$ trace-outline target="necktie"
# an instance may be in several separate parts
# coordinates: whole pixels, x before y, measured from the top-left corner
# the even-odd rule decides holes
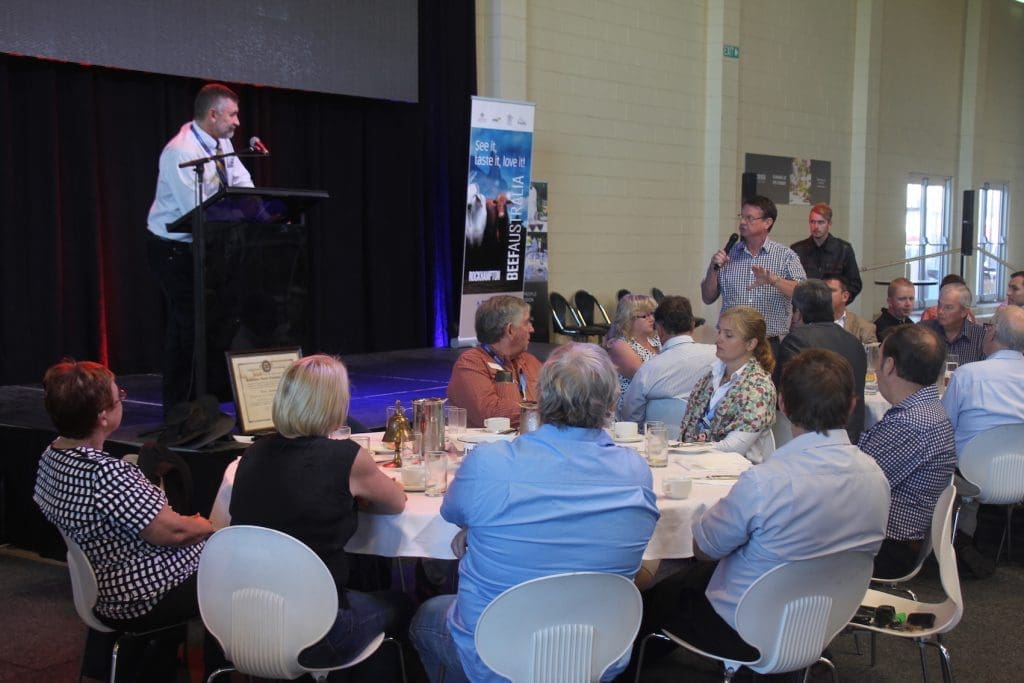
[[[219,158],[215,160],[216,169],[220,180],[221,188],[227,187],[228,185],[226,169],[223,158]],[[217,138],[215,150],[216,155],[220,155],[222,152],[221,142]]]

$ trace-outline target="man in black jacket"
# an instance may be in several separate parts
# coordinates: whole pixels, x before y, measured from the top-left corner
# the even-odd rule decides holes
[[[849,295],[848,304],[852,303],[862,288],[862,282],[853,247],[850,243],[831,234],[832,210],[827,203],[818,203],[811,208],[808,219],[809,237],[791,245],[791,249],[797,254],[808,278],[824,279],[825,274],[837,274],[846,279]]]
[[[854,372],[854,406],[847,423],[847,430],[851,443],[857,443],[864,426],[865,409],[864,404],[864,388],[867,365],[866,354],[863,346],[858,339],[835,323],[830,288],[822,280],[810,279],[799,283],[794,290],[792,301],[793,311],[793,320],[790,332],[781,342],[778,360],[773,378],[778,387],[784,365],[803,350],[814,348],[825,349],[836,352],[849,362]]]

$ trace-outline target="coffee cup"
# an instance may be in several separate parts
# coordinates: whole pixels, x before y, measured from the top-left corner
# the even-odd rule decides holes
[[[503,432],[509,430],[511,427],[511,423],[509,417],[492,417],[484,420],[484,426],[487,431],[494,433]]]
[[[674,499],[683,499],[688,498],[692,491],[693,485],[693,480],[685,477],[678,477],[674,478],[667,478],[662,481],[662,491],[666,497]]]
[[[636,422],[624,421],[618,421],[613,424],[613,432],[615,437],[619,439],[627,439],[636,437],[638,434],[638,425]]]

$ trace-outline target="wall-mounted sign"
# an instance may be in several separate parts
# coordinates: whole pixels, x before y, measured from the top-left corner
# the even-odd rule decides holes
[[[765,155],[746,153],[745,158],[745,172],[757,174],[757,194],[769,197],[777,204],[811,205],[823,202],[830,203],[831,162],[811,159]]]

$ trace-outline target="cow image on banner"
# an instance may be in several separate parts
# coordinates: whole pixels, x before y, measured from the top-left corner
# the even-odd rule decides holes
[[[465,224],[464,269],[458,340],[453,345],[470,345],[475,342],[474,321],[476,308],[480,302],[496,294],[523,295],[527,240],[526,227],[531,175],[534,104],[474,97],[472,104]]]

